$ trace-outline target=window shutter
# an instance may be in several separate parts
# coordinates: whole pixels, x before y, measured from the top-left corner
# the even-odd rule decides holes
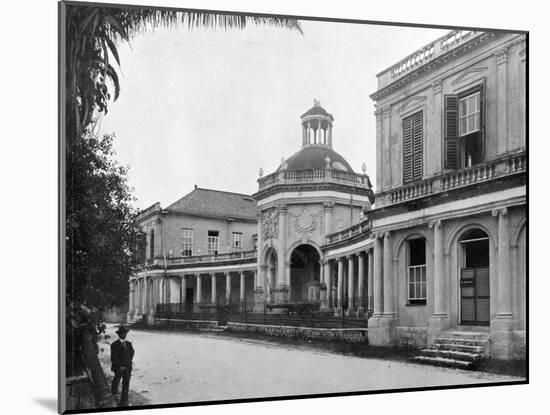
[[[444,146],[445,161],[444,165],[445,169],[458,169],[459,165],[458,124],[458,96],[454,95],[445,95],[444,100],[445,135]]]
[[[405,183],[409,182],[413,180],[413,122],[412,117],[408,117],[403,120],[403,182]]]
[[[423,139],[423,112],[419,112],[413,115],[413,179],[418,180],[422,178],[423,172],[423,147],[422,143]]]
[[[483,81],[480,86],[480,104],[479,102],[480,108],[480,135],[479,133],[481,144],[480,142],[481,154],[481,161],[485,160],[485,121],[486,117],[485,98],[485,81]]]

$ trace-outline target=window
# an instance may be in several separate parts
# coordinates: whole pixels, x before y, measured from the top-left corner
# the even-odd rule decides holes
[[[426,304],[426,245],[424,237],[423,238],[409,240],[408,283],[408,304]]]
[[[238,232],[233,232],[232,235],[232,244],[233,248],[236,248],[241,249],[242,247],[242,233]]]
[[[184,256],[192,256],[193,254],[193,229],[185,228],[183,230],[181,255]]]
[[[479,131],[480,127],[480,93],[478,92],[460,99],[459,104],[459,135],[464,136]]]
[[[407,183],[412,181],[421,179],[423,172],[423,115],[422,110],[416,113],[403,119],[403,182]]]
[[[444,105],[445,119],[445,169],[451,169],[468,168],[484,161],[484,85],[483,83],[476,87],[458,95],[445,95]]]
[[[217,255],[219,250],[219,231],[208,231],[208,254],[213,255]]]

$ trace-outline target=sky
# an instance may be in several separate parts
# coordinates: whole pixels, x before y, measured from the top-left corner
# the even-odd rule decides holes
[[[296,31],[266,26],[250,26],[246,29],[195,29],[190,31],[182,26],[142,33],[128,44],[119,45],[121,94],[100,122],[99,133],[116,133],[115,148],[118,160],[129,167],[129,185],[135,189],[136,207],[143,209],[158,201],[165,207],[192,191],[194,186],[250,194],[256,193],[259,168],[267,175],[279,166],[282,157],[288,158],[301,148],[301,128],[299,116],[313,106],[313,100],[318,99],[323,107],[334,116],[333,133],[333,148],[347,160],[357,173],[366,162],[367,172],[375,184],[375,126],[374,103],[368,96],[377,90],[376,74],[448,31],[444,30],[330,22],[302,21],[303,35]]]

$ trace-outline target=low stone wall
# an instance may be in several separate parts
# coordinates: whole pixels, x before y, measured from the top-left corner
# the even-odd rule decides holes
[[[422,348],[426,347],[427,343],[427,327],[406,327],[398,326],[394,328],[397,342],[397,345],[403,347]]]
[[[341,329],[331,328],[332,329],[285,326],[259,325],[254,324],[234,323],[228,322],[226,328],[227,331],[254,333],[273,336],[285,337],[315,338],[333,340],[339,340],[356,343],[367,343],[367,328],[355,328]]]
[[[218,328],[217,321],[199,320],[186,320],[176,319],[158,318],[154,318],[154,325],[160,327],[175,327],[183,329],[191,329],[195,330],[206,329],[213,329]]]

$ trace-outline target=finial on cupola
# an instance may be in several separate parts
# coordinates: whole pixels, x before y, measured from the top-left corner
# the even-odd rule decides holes
[[[262,168],[260,166],[259,171],[259,177],[262,177],[264,173]]]
[[[314,107],[320,107],[320,102],[319,100],[315,98],[313,101]]]
[[[366,173],[367,166],[365,162],[363,162],[362,167],[363,174],[367,174]]]

